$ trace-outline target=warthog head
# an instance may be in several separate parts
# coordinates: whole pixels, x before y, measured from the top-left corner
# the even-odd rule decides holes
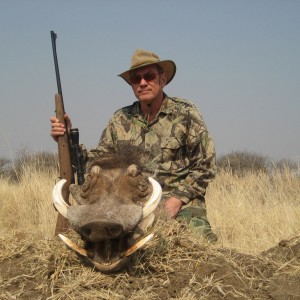
[[[85,247],[81,248],[63,235],[60,235],[61,239],[70,247],[82,256],[83,256],[99,270],[103,272],[111,272],[124,266],[127,260],[128,256],[140,248],[153,237],[153,234],[147,236],[135,243],[138,238],[143,237],[147,230],[154,220],[154,212],[161,198],[161,187],[154,179],[146,177],[136,164],[131,164],[131,159],[128,157],[125,158],[119,155],[109,155],[98,160],[93,163],[83,185],[79,185],[71,184],[70,191],[77,204],[69,206],[63,199],[62,194],[62,190],[65,180],[58,181],[53,190],[53,204],[62,215],[67,218],[71,227],[80,234],[81,238],[85,241]]]

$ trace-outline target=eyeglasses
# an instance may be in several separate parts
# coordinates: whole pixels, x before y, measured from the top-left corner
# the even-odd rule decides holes
[[[140,84],[141,80],[143,79],[148,82],[151,81],[155,80],[158,74],[152,72],[148,72],[150,73],[147,73],[141,76],[142,75],[134,75],[130,77],[130,83],[133,84]]]

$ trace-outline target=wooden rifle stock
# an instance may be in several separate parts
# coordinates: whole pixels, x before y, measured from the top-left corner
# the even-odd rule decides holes
[[[69,187],[71,183],[74,183],[74,175],[72,167],[71,158],[71,151],[70,140],[68,131],[67,124],[64,118],[65,113],[63,99],[60,77],[57,57],[56,46],[56,41],[57,35],[52,31],[50,31],[51,37],[53,53],[57,84],[58,92],[55,96],[55,104],[56,116],[60,122],[65,124],[66,131],[64,135],[58,137],[58,151],[60,174],[60,179],[64,179],[67,181],[63,188],[62,195],[65,201],[65,202],[69,204]],[[57,222],[55,231],[55,235],[68,230],[69,226],[67,219],[60,214],[58,214]]]
[[[70,142],[68,132],[63,135],[58,137],[58,154],[60,173],[60,179],[66,179],[67,181],[64,186],[62,193],[62,195],[66,203],[70,204],[69,201],[69,187],[71,183],[74,183],[74,178],[71,161],[70,146]],[[64,113],[64,108],[62,96],[59,94],[55,94],[55,104],[56,116],[61,123],[65,123],[64,117],[65,111]],[[56,224],[55,235],[59,234],[59,233],[67,231],[69,229],[69,225],[67,219],[60,214],[58,214],[57,222]],[[67,129],[67,125],[66,128]]]

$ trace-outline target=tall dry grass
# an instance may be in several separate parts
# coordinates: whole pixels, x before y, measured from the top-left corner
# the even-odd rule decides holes
[[[259,173],[248,173],[243,177],[230,173],[221,171],[214,182],[209,186],[207,197],[207,203],[209,219],[213,227],[219,238],[219,243],[225,247],[232,248],[244,253],[255,254],[273,246],[281,240],[292,236],[300,234],[300,177],[295,175],[288,169],[274,171],[271,175],[263,172]]]
[[[265,250],[274,245],[280,240],[300,233],[300,178],[294,175],[287,169],[283,171],[277,171],[270,175],[263,173],[249,173],[242,177],[226,172],[220,172],[215,180],[209,187],[207,195],[207,204],[208,216],[212,226],[219,238],[218,244],[227,248],[232,248],[244,253],[254,254]],[[18,183],[11,183],[7,178],[0,178],[0,231],[2,236],[16,234],[28,235],[28,238],[44,237],[49,238],[53,236],[57,215],[51,203],[51,194],[57,175],[55,171],[44,170],[24,164],[21,177]]]
[[[39,236],[48,238],[53,236],[55,225],[56,213],[51,204],[51,193],[57,176],[54,171],[44,170],[27,165],[23,165],[22,168],[22,174],[19,178],[19,181],[12,182],[7,177],[0,177],[0,231],[2,235],[20,233],[36,238]]]
[[[131,299],[223,299],[228,294],[233,299],[270,299],[264,296],[269,273],[263,273],[271,261],[267,258],[256,260],[254,256],[276,244],[281,240],[299,234],[300,224],[300,201],[299,178],[288,171],[274,173],[271,177],[265,174],[248,174],[242,178],[222,171],[208,189],[207,200],[208,215],[213,228],[219,238],[217,245],[210,245],[202,239],[185,230],[179,223],[173,221],[166,225],[160,221],[155,226],[156,237],[145,250],[134,255],[132,269],[109,276],[96,272],[82,265],[78,257],[58,240],[53,238],[57,214],[51,204],[51,192],[57,176],[56,172],[30,166],[24,164],[18,183],[12,183],[6,178],[0,178],[0,299],[111,299],[115,300]],[[279,276],[288,276],[286,280],[290,283],[289,278],[295,278],[298,287],[297,277],[300,272],[296,259],[290,261],[271,262]],[[240,259],[231,249],[254,255],[249,258],[245,256]],[[247,258],[249,266],[242,264]]]

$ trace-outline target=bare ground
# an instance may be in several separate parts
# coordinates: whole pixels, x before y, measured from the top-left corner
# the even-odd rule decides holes
[[[300,235],[282,241],[272,248],[257,255],[250,255],[237,252],[233,249],[225,248],[218,243],[214,245],[208,243],[203,239],[194,235],[182,225],[175,222],[170,225],[166,225],[156,228],[156,237],[146,248],[133,255],[126,269],[111,275],[105,275],[95,271],[83,264],[78,256],[68,249],[56,238],[50,239],[31,237],[25,234],[19,233],[0,238],[0,299],[144,299],[276,299],[280,300],[293,299],[300,299]],[[74,240],[79,238],[72,232],[66,234]]]

